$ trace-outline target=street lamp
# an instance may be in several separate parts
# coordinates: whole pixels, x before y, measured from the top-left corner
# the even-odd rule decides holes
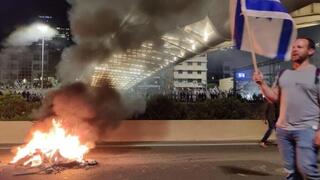
[[[48,30],[50,28],[45,24],[40,24],[37,26],[38,30],[42,33],[42,47],[41,62],[41,89],[43,89],[43,85],[44,73],[44,52],[45,34]]]

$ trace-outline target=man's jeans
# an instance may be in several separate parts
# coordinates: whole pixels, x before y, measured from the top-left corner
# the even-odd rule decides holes
[[[294,130],[290,131],[278,128],[276,130],[278,146],[279,150],[284,161],[284,165],[288,180],[310,179],[311,180],[320,180],[320,176],[317,165],[317,159],[318,149],[314,143],[315,130],[311,128],[300,130]]]

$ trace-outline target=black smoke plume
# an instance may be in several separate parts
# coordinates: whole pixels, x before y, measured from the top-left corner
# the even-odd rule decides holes
[[[43,122],[46,122],[50,126],[52,119],[59,120],[66,129],[72,133],[79,135],[82,140],[86,142],[88,141],[93,142],[97,141],[101,137],[103,136],[106,130],[114,128],[118,126],[121,120],[125,119],[132,113],[122,102],[121,95],[106,82],[99,87],[91,87],[81,82],[77,82],[60,88],[60,89],[51,91],[45,98],[42,106],[35,114],[35,118],[41,120],[38,125],[43,126]]]

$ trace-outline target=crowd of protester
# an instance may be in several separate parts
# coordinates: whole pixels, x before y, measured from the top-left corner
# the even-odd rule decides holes
[[[184,88],[186,89],[174,89],[172,93],[172,98],[177,101],[182,102],[194,102],[205,101],[207,99],[207,95],[205,89],[190,89]]]
[[[10,85],[2,83],[0,83],[0,96],[8,94],[19,95],[22,97],[27,101],[32,102],[41,101],[41,100],[43,97],[40,89],[32,86],[24,85],[17,83]]]
[[[195,89],[188,88],[174,89],[171,94],[172,99],[173,99],[178,102],[201,102],[206,100],[210,100],[222,98],[236,97],[242,100],[242,101],[253,102],[263,102],[263,96],[260,94],[240,94],[236,93],[232,90],[222,90],[216,87],[207,89],[203,88]]]

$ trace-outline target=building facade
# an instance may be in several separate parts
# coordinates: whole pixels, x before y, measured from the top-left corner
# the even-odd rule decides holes
[[[176,88],[206,88],[207,86],[207,57],[206,53],[201,55],[196,56],[193,58],[189,59],[174,66],[173,71],[173,87]]]
[[[31,52],[29,48],[8,48],[1,52],[0,57],[0,82],[4,84],[10,84],[14,83],[14,81],[19,79],[27,81],[29,81],[33,78],[31,77],[32,67],[33,53]]]

